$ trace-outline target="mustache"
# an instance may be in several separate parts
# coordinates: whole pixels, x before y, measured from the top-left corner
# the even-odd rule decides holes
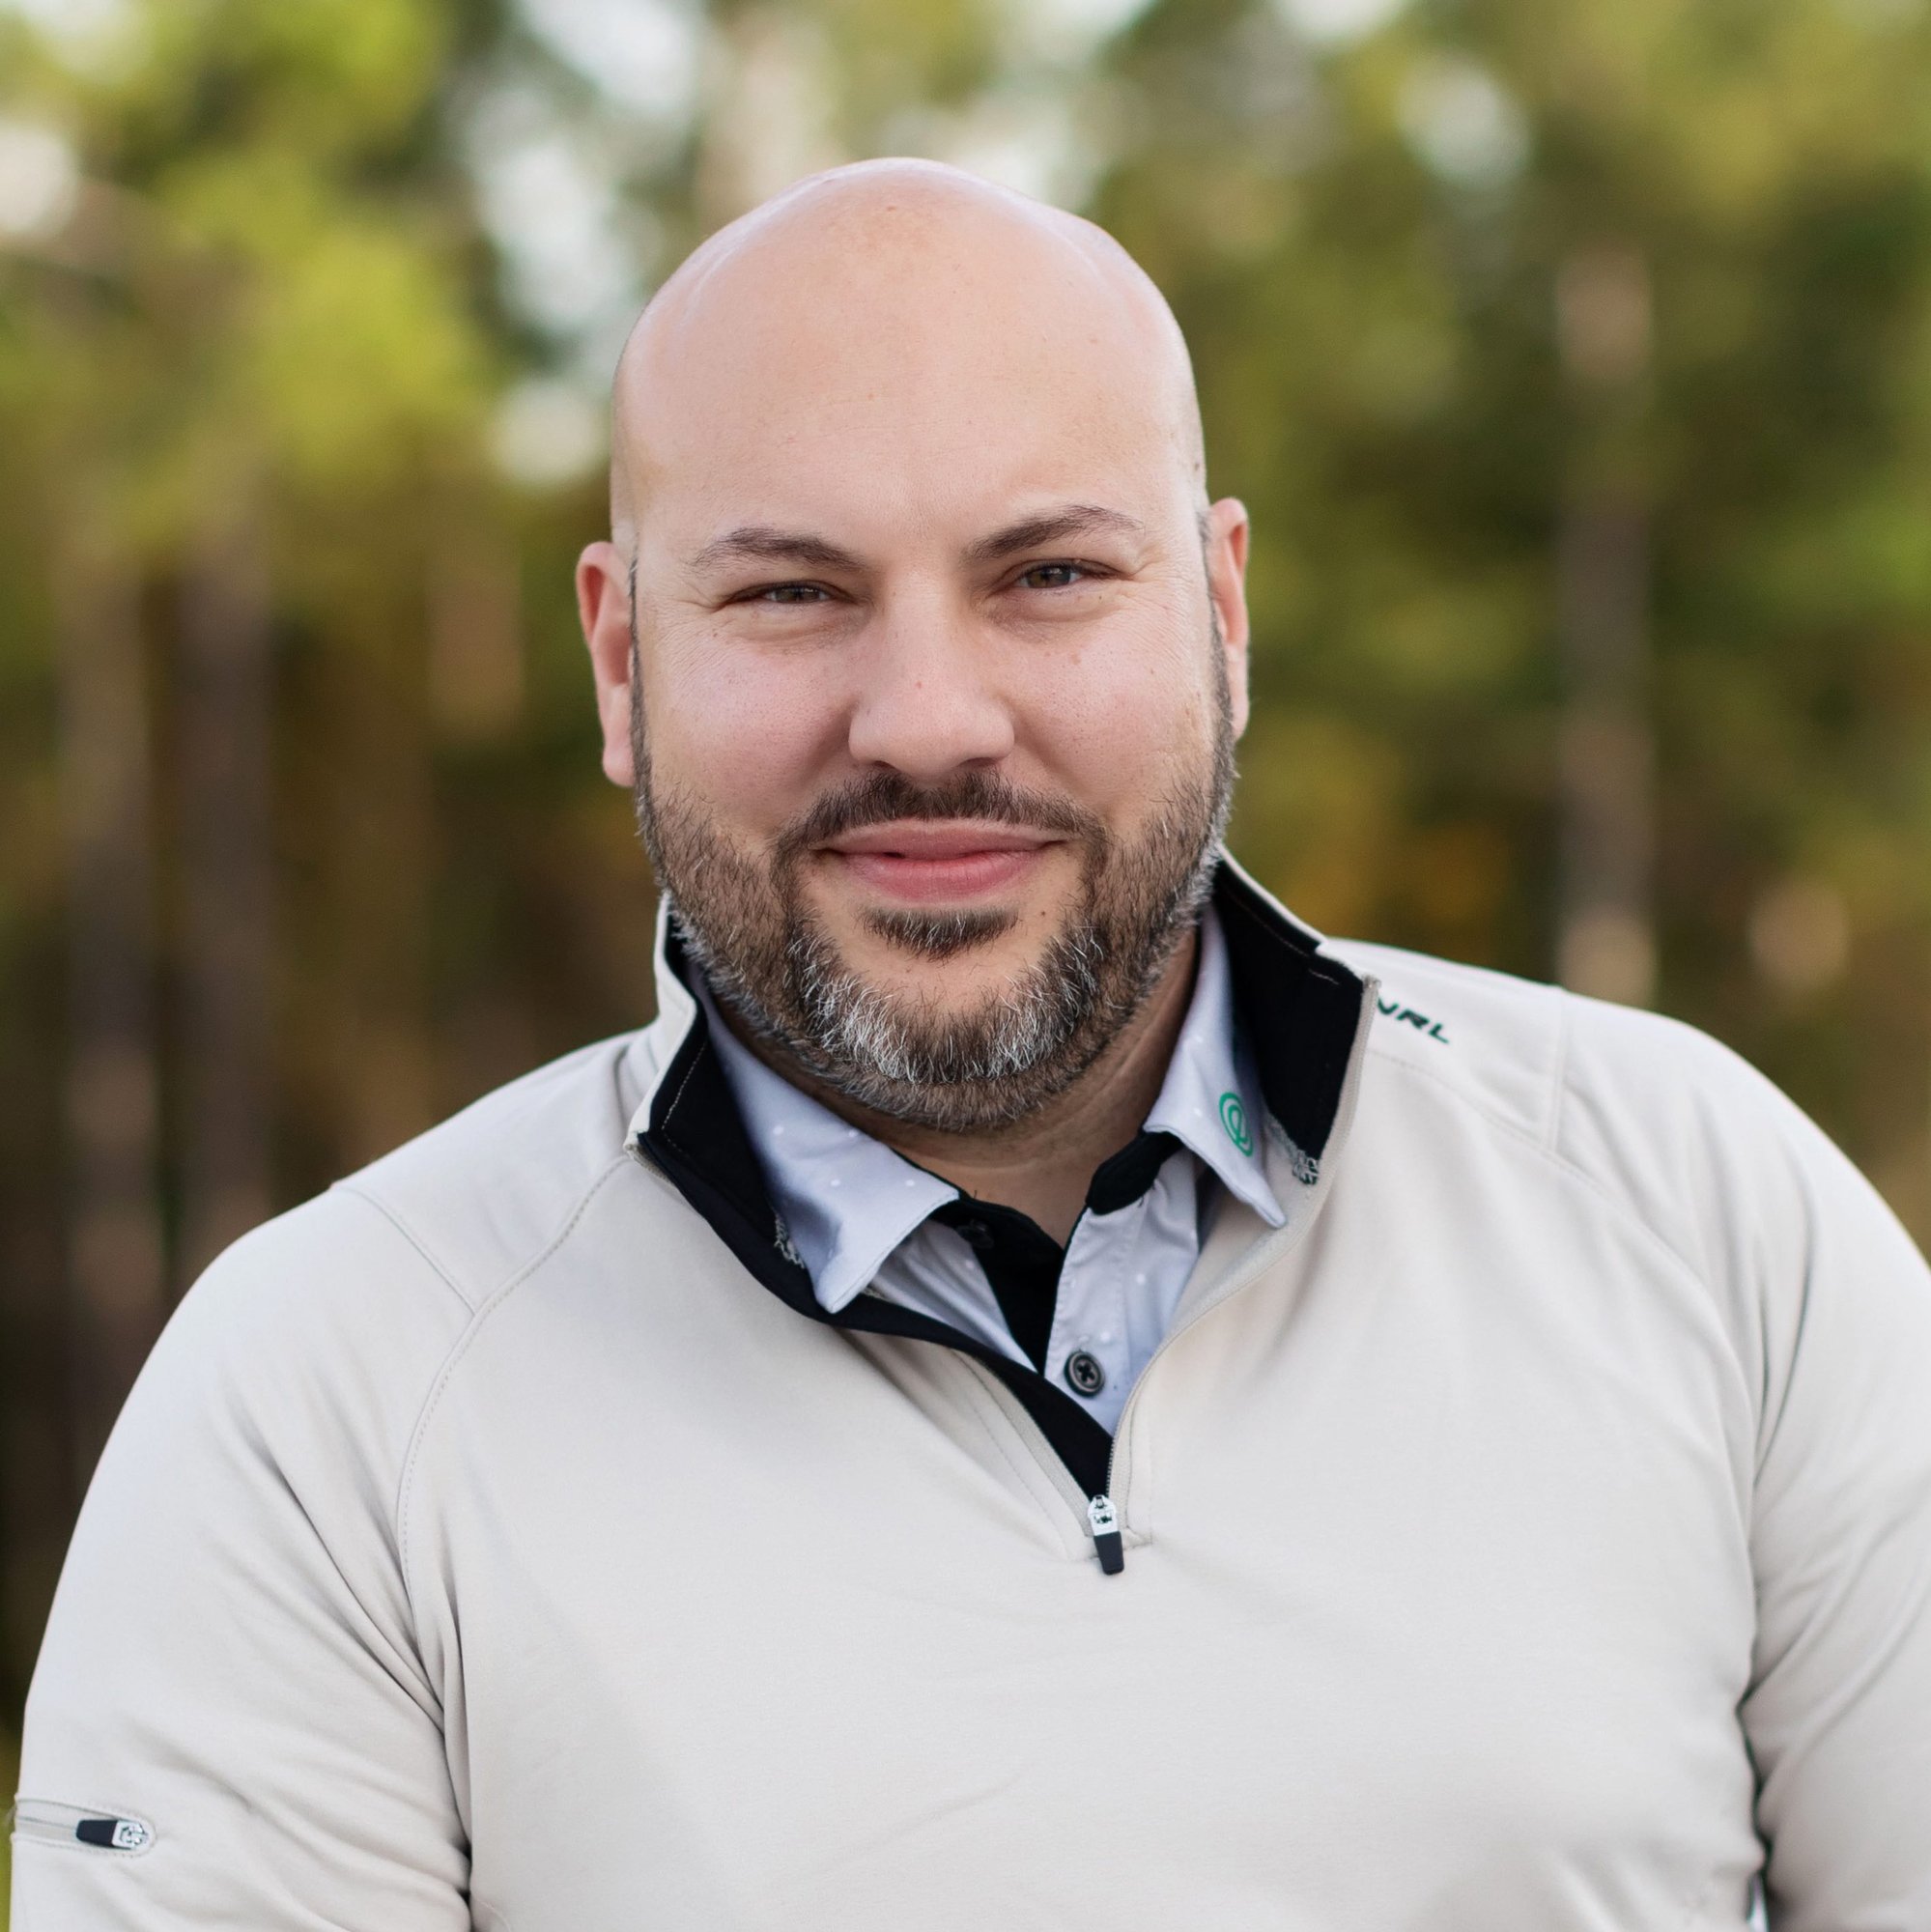
[[[1102,844],[1108,837],[1103,819],[1062,795],[1023,789],[987,771],[967,770],[935,784],[923,784],[896,771],[882,770],[860,775],[826,793],[779,836],[776,854],[781,861],[791,860],[809,848],[871,825],[895,821],[973,819],[1013,825]]]

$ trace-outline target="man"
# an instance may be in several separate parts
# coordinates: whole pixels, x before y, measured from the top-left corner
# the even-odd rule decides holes
[[[1931,1292],[1910,1243],[1848,1165],[1760,1078],[1689,1030],[1462,967],[1320,942],[1217,855],[1244,697],[1243,512],[1207,497],[1184,348],[1147,279],[1096,230],[943,170],[892,162],[815,179],[713,239],[656,298],[617,382],[612,540],[585,552],[579,582],[611,779],[632,788],[665,896],[656,1024],[525,1079],[234,1248],[186,1299],[131,1399],[83,1514],[32,1693],[16,1828],[16,1932],[724,1928],[1286,1927],[1494,1932],[1741,1927],[1759,1871],[1783,1932],[1925,1932],[1931,1910]]]

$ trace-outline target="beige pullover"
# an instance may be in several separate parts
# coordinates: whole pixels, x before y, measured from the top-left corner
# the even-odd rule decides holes
[[[914,1332],[874,1296],[830,1319],[784,1257],[671,944],[662,957],[659,1022],[534,1073],[236,1246],[186,1297],[131,1396],[85,1505],[32,1689],[15,1829],[14,1932],[1737,1932],[1761,1861],[1777,1932],[1926,1932],[1931,1926],[1931,1281],[1866,1184],[1791,1106],[1723,1048],[1673,1023],[1408,954],[1317,946],[1230,868],[1217,895],[1268,1104],[1268,1177],[1289,1216],[1277,1232],[1227,1197],[1167,1339],[1133,1390],[1115,1443],[1044,1379]]]

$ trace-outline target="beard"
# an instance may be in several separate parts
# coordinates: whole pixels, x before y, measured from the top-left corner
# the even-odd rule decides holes
[[[1020,789],[993,774],[970,769],[937,785],[921,785],[890,769],[862,775],[832,790],[781,831],[762,865],[730,843],[692,800],[652,783],[640,706],[632,715],[638,825],[677,932],[717,996],[755,1037],[834,1092],[878,1114],[919,1128],[957,1133],[996,1131],[1022,1122],[1073,1085],[1132,1022],[1194,924],[1207,895],[1232,799],[1235,771],[1231,701],[1217,639],[1213,734],[1194,772],[1168,791],[1136,837],[1122,840],[1096,815],[1064,795]],[[900,820],[964,818],[1021,826],[1062,837],[1080,858],[1078,894],[1061,927],[1011,982],[961,1009],[875,985],[850,967],[804,897],[803,871],[815,846],[866,825]],[[1000,910],[939,912],[894,910],[862,914],[867,931],[913,959],[943,961],[990,943],[1012,929],[1017,915]]]

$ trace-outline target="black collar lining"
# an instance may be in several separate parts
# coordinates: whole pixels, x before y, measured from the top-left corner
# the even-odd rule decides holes
[[[835,1314],[817,1300],[808,1269],[781,1245],[778,1219],[763,1192],[755,1208],[708,1173],[690,1146],[695,1108],[700,1110],[707,1129],[727,1114],[741,1140],[744,1131],[715,1052],[706,1042],[678,1082],[674,1109],[680,1117],[673,1131],[668,1108],[663,1121],[639,1137],[643,1150],[756,1281],[796,1312],[837,1328],[897,1336],[953,1348],[982,1363],[1009,1388],[1089,1496],[1106,1492],[1112,1435],[1069,1395],[1027,1364],[1020,1363],[932,1318],[865,1293]],[[703,1028],[707,1018],[700,1010],[694,1025]]]
[[[698,1002],[686,1036],[659,1086],[639,1144],[755,1280],[795,1311],[835,1327],[933,1342],[980,1360],[1009,1389],[1090,1496],[1106,1493],[1112,1435],[1087,1409],[1044,1376],[930,1317],[863,1292],[836,1315],[817,1301],[809,1271],[788,1245]],[[1318,1162],[1331,1135],[1362,1010],[1362,980],[1339,963],[1317,954],[1314,937],[1286,923],[1244,880],[1224,865],[1216,876],[1213,898],[1226,933],[1237,1020],[1252,1049],[1265,1105],[1298,1151]],[[667,962],[688,987],[694,970],[673,925],[667,939]]]
[[[1317,1162],[1324,1152],[1336,1119],[1361,1009],[1362,980],[1345,966],[1319,953],[1314,936],[1288,923],[1242,878],[1225,866],[1216,877],[1214,902],[1226,940],[1237,1021],[1251,1048],[1266,1108],[1297,1150]]]

